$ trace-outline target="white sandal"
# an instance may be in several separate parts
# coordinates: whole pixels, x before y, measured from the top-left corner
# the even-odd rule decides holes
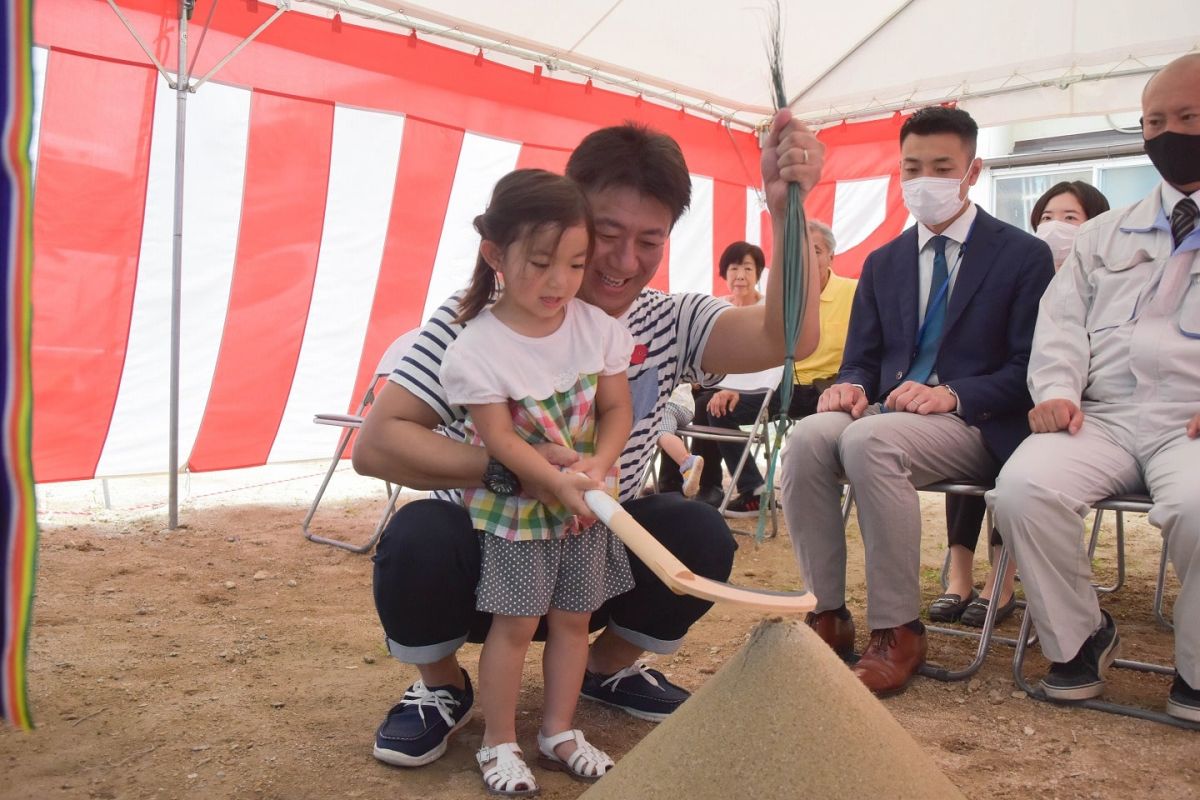
[[[519,746],[514,742],[506,742],[492,747],[482,746],[475,756],[480,767],[489,762],[495,760],[495,765],[483,771],[482,777],[487,791],[494,795],[521,797],[537,795],[540,791],[532,773],[524,761]]]
[[[539,764],[547,769],[563,771],[571,777],[587,782],[594,782],[604,775],[615,766],[613,760],[605,753],[587,742],[581,730],[576,729],[566,731],[547,737],[538,732]],[[576,743],[576,748],[564,761],[554,753],[556,746],[572,740]]]

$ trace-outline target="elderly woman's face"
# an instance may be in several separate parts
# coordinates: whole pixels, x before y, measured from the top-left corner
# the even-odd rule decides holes
[[[728,285],[730,293],[734,295],[744,295],[754,292],[757,281],[757,266],[753,256],[748,254],[739,262],[731,264],[727,267],[725,279]]]

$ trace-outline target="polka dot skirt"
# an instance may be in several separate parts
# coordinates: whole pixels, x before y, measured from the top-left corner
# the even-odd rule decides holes
[[[482,534],[482,563],[476,603],[476,610],[511,616],[543,616],[551,607],[566,611],[590,612],[600,607],[606,600],[629,590],[634,586],[626,549],[607,527],[598,523],[580,534],[558,539],[515,541],[491,534]]]

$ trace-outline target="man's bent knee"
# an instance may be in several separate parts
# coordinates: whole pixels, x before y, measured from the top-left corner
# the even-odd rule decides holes
[[[790,476],[797,475],[806,470],[817,469],[826,470],[829,465],[830,457],[836,452],[839,439],[845,428],[843,421],[836,418],[844,416],[834,411],[810,416],[800,420],[790,434],[781,454],[781,469],[784,475]]]

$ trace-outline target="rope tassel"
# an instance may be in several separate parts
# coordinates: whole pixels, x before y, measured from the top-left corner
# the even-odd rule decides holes
[[[761,503],[755,537],[757,542],[764,541],[767,509],[774,501],[775,475],[781,445],[793,423],[788,414],[793,392],[795,357],[795,348],[804,319],[804,312],[809,289],[807,264],[808,256],[807,223],[798,183],[791,183],[788,188],[787,206],[784,219],[783,284],[783,311],[786,352],[779,390],[779,411],[772,420],[775,424],[775,438],[767,468],[765,495],[766,502]],[[768,49],[774,104],[776,112],[787,105],[783,81],[782,48],[782,22],[779,2],[775,0],[772,9]]]

